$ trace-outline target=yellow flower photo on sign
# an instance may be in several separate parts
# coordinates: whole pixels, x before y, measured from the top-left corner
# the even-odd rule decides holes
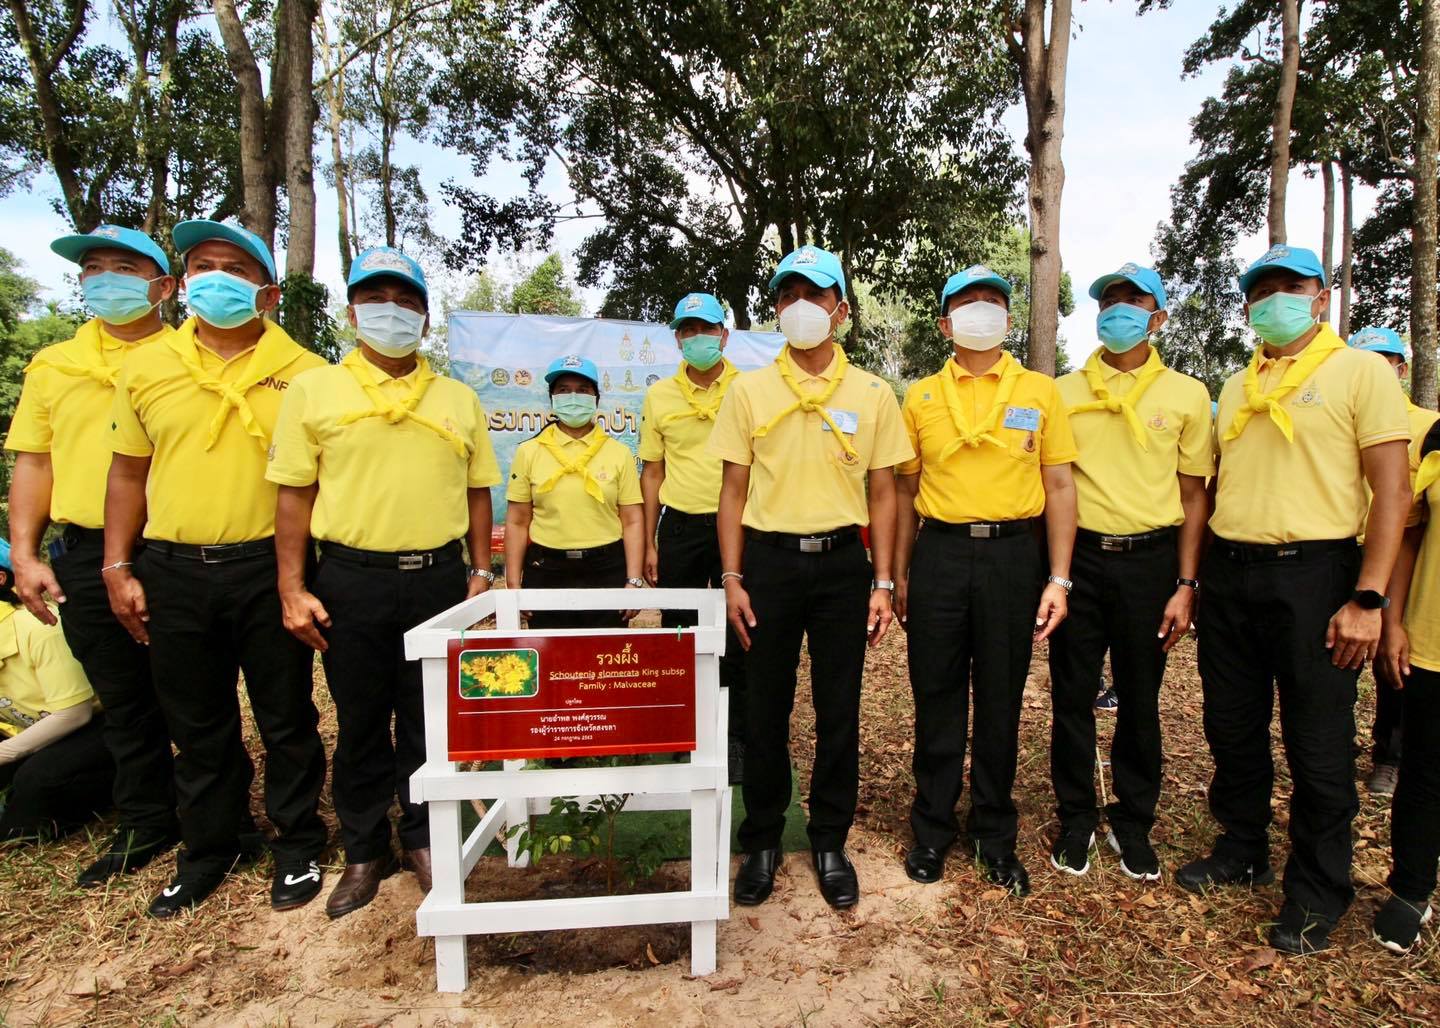
[[[512,649],[508,650],[465,650],[460,655],[459,693],[462,698],[472,699],[522,698],[534,696],[539,692],[538,653],[533,649]]]

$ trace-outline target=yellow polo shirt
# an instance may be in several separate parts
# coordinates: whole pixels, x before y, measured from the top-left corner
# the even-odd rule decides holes
[[[1390,365],[1379,354],[1343,347],[1326,359],[1311,376],[1281,402],[1293,420],[1294,441],[1289,443],[1267,413],[1254,415],[1238,438],[1226,441],[1224,435],[1244,402],[1244,370],[1233,375],[1222,388],[1215,428],[1219,452],[1217,498],[1210,526],[1215,535],[1232,541],[1264,544],[1354,538],[1360,533],[1366,516],[1366,492],[1360,450],[1382,443],[1410,438],[1404,395]],[[1266,358],[1259,372],[1259,389],[1265,393],[1279,384],[1294,358]]]
[[[1440,417],[1440,413],[1418,406],[1407,400],[1407,416],[1410,430],[1409,459],[1409,470],[1412,492],[1421,461],[1421,446],[1430,427]],[[1406,527],[1412,527],[1420,524],[1424,516],[1424,497],[1415,502],[1407,518]],[[1358,541],[1364,545],[1369,510],[1373,497],[1367,480],[1365,487],[1365,515]]]
[[[726,360],[724,371],[706,388],[689,382],[694,394],[694,404],[687,397],[676,377],[659,380],[648,389],[643,402],[637,457],[644,462],[664,461],[664,477],[658,498],[664,506],[692,514],[707,514],[717,512],[723,471],[723,461],[709,450],[707,445],[715,423],[714,415],[730,385],[739,372]],[[687,374],[687,366],[682,363],[678,376]]]
[[[1124,414],[1102,410],[1070,414],[1069,421],[1078,452],[1074,471],[1079,528],[1106,535],[1130,535],[1181,524],[1184,520],[1178,477],[1179,473],[1204,479],[1214,474],[1212,422],[1209,396],[1203,382],[1168,368],[1149,384],[1134,408],[1145,431],[1148,448],[1141,448]],[[1083,370],[1058,378],[1056,385],[1067,409],[1096,400]],[[1135,385],[1137,373],[1120,371],[1100,359],[1100,372],[1111,397],[1125,396]]]
[[[606,498],[602,504],[588,492],[581,474],[563,474],[548,492],[535,492],[562,467],[542,442],[542,438],[558,443],[570,462],[579,460],[603,429],[596,425],[588,435],[574,440],[551,423],[536,437],[520,443],[513,458],[506,496],[508,501],[532,504],[532,519],[529,536],[534,543],[554,549],[587,549],[615,542],[623,536],[618,511],[620,505],[637,505],[643,502],[635,460],[627,446],[608,436],[586,466]]]
[[[728,390],[710,439],[710,450],[722,460],[751,467],[749,491],[742,522],[753,530],[812,535],[870,523],[866,492],[868,471],[896,466],[914,455],[902,427],[894,392],[883,380],[846,362],[840,383],[826,406],[857,454],[852,458],[817,412],[793,411],[758,438],[753,434],[798,400],[775,364],[739,375]],[[823,394],[841,368],[839,352],[818,376],[811,376],[792,363],[787,346],[778,359],[788,362],[797,386],[805,395]]]
[[[273,536],[277,489],[265,479],[268,449],[284,393],[299,373],[326,364],[321,357],[297,345],[278,324],[267,320],[260,344],[226,361],[199,342],[193,317],[167,342],[135,352],[122,368],[116,387],[111,426],[114,453],[151,459],[146,489],[148,519],[144,532],[145,538],[200,545],[244,542]],[[208,432],[223,402],[217,393],[199,386],[176,349],[184,341],[193,342],[202,371],[237,390],[262,370],[251,371],[250,364],[263,350],[270,359],[262,377],[242,393],[264,438],[248,434],[237,411],[232,409],[222,423],[214,445],[206,448]]]
[[[466,536],[469,529],[468,489],[491,487],[501,482],[484,412],[474,390],[454,379],[435,376],[422,356],[412,372],[395,379],[373,366],[368,371],[387,400],[399,406],[419,382],[425,389],[414,413],[460,438],[465,454],[439,433],[409,417],[392,423],[380,415],[341,422],[346,416],[373,410],[375,405],[347,366],[325,366],[299,374],[283,395],[265,479],[277,485],[302,487],[319,483],[310,527],[313,538],[356,548],[388,552],[433,549]],[[353,360],[365,360],[353,350]]]
[[[0,734],[13,735],[31,726],[46,715],[93,700],[93,690],[82,668],[69,649],[60,624],[46,625],[23,607],[4,604],[0,612]]]
[[[1430,485],[1421,501],[1422,515],[1427,521],[1413,573],[1404,616],[1404,623],[1410,640],[1410,659],[1413,665],[1440,673],[1440,480]],[[1418,446],[1413,449],[1418,454]]]
[[[112,454],[109,424],[114,393],[113,377],[124,359],[138,348],[168,337],[173,331],[169,326],[132,344],[111,336],[97,317],[81,326],[73,338],[41,349],[27,367],[21,396],[4,446],[13,451],[50,454],[53,478],[49,519],[90,529],[102,528],[106,482]],[[71,372],[96,368],[100,374]]]
[[[940,456],[959,435],[941,387],[941,375],[953,377],[962,408],[972,426],[979,426],[992,410],[1003,371],[1017,362],[1003,350],[993,366],[977,377],[949,358],[941,370],[911,385],[903,407],[904,426],[917,456],[896,468],[900,475],[920,474],[916,511],[923,517],[952,523],[1006,521],[1036,517],[1044,511],[1045,497],[1040,467],[1075,462],[1077,453],[1065,407],[1054,380],[1039,372],[1023,370],[993,435],[1004,445],[982,442],[976,447],[961,447],[943,461]]]

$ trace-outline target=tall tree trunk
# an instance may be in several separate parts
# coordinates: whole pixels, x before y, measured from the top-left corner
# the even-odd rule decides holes
[[[1334,166],[1332,161],[1326,160],[1321,163],[1323,195],[1322,220],[1322,266],[1324,267],[1327,282],[1334,283],[1334,274],[1335,185]]]
[[[1285,218],[1287,189],[1290,160],[1290,140],[1292,116],[1298,77],[1299,59],[1299,18],[1300,0],[1281,0],[1282,30],[1282,63],[1272,122],[1270,185],[1268,216],[1269,241],[1271,245],[1285,243],[1287,239]]]
[[[1066,76],[1072,5],[1070,0],[1051,0],[1048,43],[1046,36],[1046,0],[1026,0],[1020,16],[1018,44],[1011,33],[1010,50],[1019,67],[1027,117],[1026,148],[1031,157],[1028,178],[1028,196],[1030,235],[1030,312],[1028,329],[1027,366],[1053,376],[1055,370],[1061,272],[1059,233],[1064,170],[1061,154],[1064,121]]]
[[[1344,161],[1340,162],[1342,218],[1341,264],[1339,277],[1340,287],[1340,314],[1338,330],[1341,336],[1348,339],[1350,330],[1352,291],[1354,219],[1352,175],[1348,164]]]
[[[276,222],[276,182],[272,157],[267,146],[267,110],[260,71],[233,0],[214,0],[214,13],[226,53],[229,70],[236,81],[240,110],[239,136],[243,201],[239,214],[240,223],[274,248]]]
[[[380,175],[381,199],[386,242],[386,246],[396,247],[397,223],[393,192],[393,173],[391,157],[394,128],[389,110],[381,110]]]
[[[313,171],[313,136],[319,113],[312,89],[314,56],[314,23],[318,13],[318,0],[283,0],[278,12],[278,26],[283,35],[288,58],[283,86],[287,108],[284,139],[284,178],[288,204],[288,239],[285,274],[312,276],[315,262],[316,230],[315,195]]]
[[[1423,5],[1420,35],[1421,56],[1417,81],[1417,122],[1415,127],[1414,200],[1411,288],[1412,397],[1417,404],[1434,409],[1437,405],[1436,353],[1437,347],[1437,244],[1437,138],[1440,127],[1440,3],[1431,0]]]
[[[317,21],[322,59],[323,83],[332,148],[332,160],[337,204],[338,244],[342,276],[347,280],[354,255],[350,226],[347,185],[348,171],[344,143],[344,75],[334,75],[334,66],[339,60],[338,45],[336,52],[332,55],[325,18],[322,11]]]

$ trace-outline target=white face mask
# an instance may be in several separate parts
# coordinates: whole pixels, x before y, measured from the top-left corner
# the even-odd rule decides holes
[[[1007,331],[1008,313],[1004,307],[994,303],[982,301],[966,304],[955,309],[949,315],[952,332],[952,341],[957,346],[976,351],[985,351],[998,346],[1003,340]]]
[[[394,302],[359,304],[354,307],[357,336],[375,351],[387,357],[402,358],[416,351],[422,336],[427,315],[402,307]]]
[[[779,315],[779,329],[791,346],[798,349],[812,349],[831,336],[831,312],[816,304],[806,300],[796,300]]]

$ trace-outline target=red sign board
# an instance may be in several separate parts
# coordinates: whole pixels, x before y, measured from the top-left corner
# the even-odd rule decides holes
[[[693,751],[696,747],[694,636],[668,632],[651,634],[483,637],[472,640],[450,640],[448,656],[448,747],[450,760],[484,760]]]

